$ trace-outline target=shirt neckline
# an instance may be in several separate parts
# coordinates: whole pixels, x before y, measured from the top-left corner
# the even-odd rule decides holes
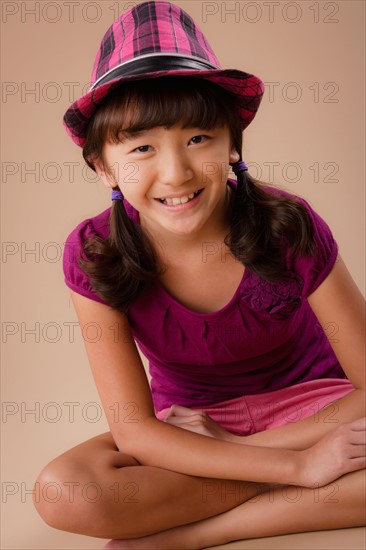
[[[178,300],[172,296],[172,294],[158,281],[156,281],[156,286],[159,291],[166,296],[171,303],[180,310],[187,315],[194,316],[203,319],[208,319],[217,317],[221,316],[225,314],[232,309],[236,302],[242,285],[247,276],[249,276],[249,270],[244,265],[244,271],[241,279],[236,290],[233,295],[229,302],[220,309],[213,312],[202,312],[196,311],[186,306]]]

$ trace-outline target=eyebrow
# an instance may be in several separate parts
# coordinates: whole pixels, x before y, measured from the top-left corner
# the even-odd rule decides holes
[[[132,131],[124,130],[120,132],[123,134],[123,142],[130,141],[132,141],[141,137],[142,137],[150,131],[147,129],[142,129],[140,130]]]
[[[150,128],[146,128],[138,130],[120,130],[120,132],[122,139],[120,139],[121,143],[129,142],[137,139],[144,136],[145,135],[154,130],[154,127]],[[204,129],[194,126],[192,127],[187,127],[186,130],[200,129],[200,130],[204,131],[204,130]],[[213,129],[211,130],[205,130],[206,131],[212,131]]]

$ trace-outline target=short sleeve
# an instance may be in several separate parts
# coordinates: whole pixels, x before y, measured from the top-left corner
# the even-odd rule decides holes
[[[104,304],[111,305],[104,301],[93,289],[89,277],[77,263],[77,258],[87,259],[82,250],[83,243],[88,237],[96,234],[95,228],[92,220],[88,219],[80,223],[69,235],[66,240],[63,253],[63,268],[65,284],[72,290],[86,297]]]
[[[306,298],[316,290],[329,274],[336,262],[339,248],[330,228],[323,218],[314,210],[306,200],[301,197],[296,197],[306,208],[309,214],[313,228],[315,249],[313,255],[304,257],[297,257],[292,260],[292,268],[299,277],[302,286],[301,297]]]

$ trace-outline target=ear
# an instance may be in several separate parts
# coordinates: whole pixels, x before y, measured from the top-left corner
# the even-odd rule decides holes
[[[240,160],[240,156],[238,152],[236,151],[235,147],[232,147],[230,152],[229,159],[229,163],[234,163]]]
[[[98,159],[92,161],[95,169],[100,179],[104,185],[108,188],[112,188],[116,187],[117,184],[113,177],[108,173],[106,173],[104,168],[100,160]]]

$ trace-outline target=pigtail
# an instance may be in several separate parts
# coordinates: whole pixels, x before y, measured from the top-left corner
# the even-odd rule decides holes
[[[231,213],[231,231],[224,241],[236,258],[250,270],[262,278],[273,283],[282,280],[286,271],[285,260],[286,247],[290,246],[293,255],[311,255],[314,251],[312,225],[305,207],[298,200],[278,194],[268,193],[263,187],[263,183],[257,181],[246,171],[240,170],[237,174],[237,185]]]
[[[86,260],[79,258],[78,263],[83,270],[87,272],[91,279],[93,290],[104,300],[110,303],[112,307],[127,314],[129,304],[136,300],[143,288],[147,287],[160,275],[161,271],[155,251],[150,241],[139,226],[130,219],[125,209],[123,200],[115,200],[112,204],[110,216],[110,233],[106,240],[96,236],[84,241],[83,252]]]
[[[120,264],[121,268],[121,281],[125,268],[126,258],[128,258],[128,268],[130,275],[138,281],[143,281],[155,276],[157,268],[157,259],[151,242],[141,228],[140,225],[133,222],[128,215],[125,209],[123,201],[119,200],[113,202],[111,210],[110,221],[110,242],[112,247],[117,251],[121,258]]]

